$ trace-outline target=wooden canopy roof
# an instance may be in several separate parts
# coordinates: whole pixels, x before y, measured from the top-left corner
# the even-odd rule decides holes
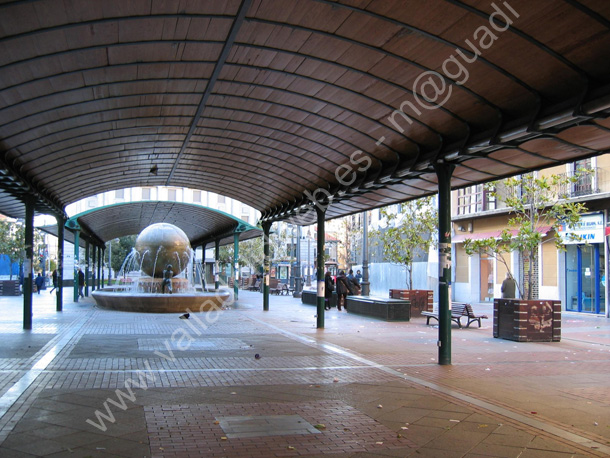
[[[134,186],[166,185],[213,191],[241,201],[261,211],[266,222],[290,217],[322,196],[332,196],[326,215],[331,218],[437,192],[434,165],[442,161],[457,164],[451,184],[455,188],[605,153],[610,146],[610,2],[603,0],[509,0],[495,3],[481,0],[250,0],[202,1],[111,0],[97,1],[34,0],[5,2],[0,5],[0,213],[22,217],[24,196],[36,196],[37,211],[61,213],[67,204],[100,192]]]
[[[184,231],[194,248],[206,244],[214,244],[217,239],[221,246],[234,243],[234,234],[238,233],[241,241],[250,239],[262,235],[261,230],[225,212],[199,205],[165,201],[143,201],[115,204],[97,208],[72,216],[67,222],[67,227],[73,229],[78,227],[81,231],[81,239],[88,241],[97,245],[102,245],[108,241],[123,236],[137,234],[150,225],[157,223],[168,223],[179,227]],[[57,236],[57,226],[47,226],[42,229]],[[65,239],[74,243],[74,238],[68,234]]]

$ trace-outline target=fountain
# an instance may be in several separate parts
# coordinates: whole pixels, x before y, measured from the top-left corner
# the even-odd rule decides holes
[[[179,227],[166,223],[158,223],[147,227],[138,235],[134,249],[126,258],[119,272],[120,284],[93,291],[92,296],[100,307],[116,310],[161,313],[182,313],[188,311],[207,311],[221,308],[230,298],[230,293],[227,289],[210,292],[197,289],[193,282],[192,266],[194,254],[187,236]],[[168,279],[164,289],[164,277]],[[171,288],[167,287],[169,282]]]

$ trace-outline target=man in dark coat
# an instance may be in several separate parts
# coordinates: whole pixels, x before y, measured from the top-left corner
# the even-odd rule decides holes
[[[325,274],[325,294],[324,292],[325,300],[325,310],[330,310],[331,308],[330,302],[332,297],[332,294],[334,290],[334,281],[329,271],[328,270]]]
[[[58,286],[58,274],[57,269],[54,269],[52,273],[52,281],[53,287],[50,292],[50,295]]]
[[[502,298],[516,298],[516,284],[514,279],[511,274],[507,271],[506,276],[503,282],[501,288]]]
[[[37,277],[35,278],[35,282],[37,289],[37,293],[40,294],[40,292],[44,284],[44,278],[40,272],[39,272]]]
[[[79,296],[84,298],[83,288],[84,288],[85,281],[85,277],[84,273],[80,267],[78,270],[78,284]]]
[[[346,308],[346,299],[347,295],[350,291],[350,287],[348,278],[346,276],[344,271],[340,270],[336,278],[336,289],[338,298],[337,305],[338,310],[340,311],[344,305]]]

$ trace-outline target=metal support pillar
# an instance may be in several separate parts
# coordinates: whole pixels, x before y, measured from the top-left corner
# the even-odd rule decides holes
[[[74,291],[73,298],[74,302],[78,302],[79,298],[79,281],[78,277],[79,265],[79,257],[80,229],[75,229],[74,234],[74,282],[73,280],[74,287]]]
[[[102,279],[103,271],[102,267],[103,261],[103,248],[98,246],[97,248],[98,252],[98,258],[97,271],[96,282],[97,286],[96,289],[100,289],[103,288],[103,283]]]
[[[100,266],[100,278],[101,284],[100,288],[104,288],[104,281],[105,281],[103,265],[103,261],[105,258],[105,247],[103,247],[102,249],[101,247],[101,252],[100,261],[101,259]]]
[[[64,248],[65,226],[65,220],[61,217],[56,217],[58,230],[57,243],[58,243],[57,250],[58,254],[57,259],[57,287],[55,291],[56,295],[56,311],[63,311],[63,270]]]
[[[90,243],[86,239],[85,244],[85,284],[84,293],[85,297],[89,297],[90,277]]]
[[[362,283],[361,285],[362,289],[361,294],[364,296],[369,296],[370,292],[369,272],[368,259],[368,212],[364,210],[363,215],[363,250],[362,273]]]
[[[439,336],[438,341],[439,353],[438,364],[443,365],[451,365],[451,270],[452,264],[451,253],[451,178],[455,165],[439,162],[435,166],[438,182],[439,245],[438,249],[439,255]]]
[[[24,270],[23,291],[24,297],[23,320],[23,329],[32,330],[32,302],[33,284],[34,280],[33,275],[33,267],[34,253],[33,249],[34,239],[34,200],[31,196],[25,199],[25,253]]]
[[[324,328],[325,310],[325,284],[324,277],[325,273],[324,269],[325,241],[325,208],[323,209],[316,205],[317,219],[317,298],[317,328]]]
[[[302,280],[301,263],[301,247],[300,243],[301,237],[301,227],[299,224],[297,227],[296,258],[295,274],[295,289],[293,295],[296,298],[300,298],[302,294],[302,288],[303,284]]]
[[[218,290],[220,285],[220,241],[218,238],[215,242],[215,289]]]
[[[91,291],[93,292],[96,288],[96,278],[97,262],[96,264],[97,258],[97,246],[93,245],[91,248],[92,259],[91,274]]]
[[[237,301],[239,293],[239,232],[234,233],[234,252],[233,273],[232,271],[234,282],[234,300]]]
[[[270,267],[270,235],[271,223],[267,222],[262,223],[263,233],[263,246],[264,256],[263,269],[264,267],[263,276],[263,281],[261,286],[263,294],[263,311],[269,311],[269,299]]]
[[[207,243],[203,243],[201,247],[202,251],[201,271],[200,272],[201,279],[202,291],[205,292],[207,287],[206,286],[206,247]]]

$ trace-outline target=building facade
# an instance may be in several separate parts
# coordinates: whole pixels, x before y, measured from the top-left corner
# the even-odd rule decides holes
[[[526,259],[519,253],[511,252],[506,261],[515,278],[522,278],[529,262],[533,263],[532,289],[534,298],[561,300],[563,310],[608,315],[606,272],[608,268],[608,242],[607,238],[608,210],[610,203],[610,154],[535,172],[540,175],[561,175],[572,176],[581,168],[591,169],[591,173],[580,177],[573,183],[561,190],[561,195],[571,201],[584,203],[587,209],[578,228],[570,229],[564,226],[555,235],[550,227],[540,227],[544,239],[531,259]],[[501,296],[501,285],[507,270],[504,264],[483,254],[466,255],[463,244],[466,239],[481,239],[496,235],[507,226],[510,211],[501,201],[497,201],[483,184],[457,190],[452,192],[452,220],[453,276],[452,299],[457,301],[476,302],[488,302]],[[563,238],[565,250],[558,250],[551,240],[557,235]],[[568,236],[569,232],[580,235],[580,241],[573,241]]]

